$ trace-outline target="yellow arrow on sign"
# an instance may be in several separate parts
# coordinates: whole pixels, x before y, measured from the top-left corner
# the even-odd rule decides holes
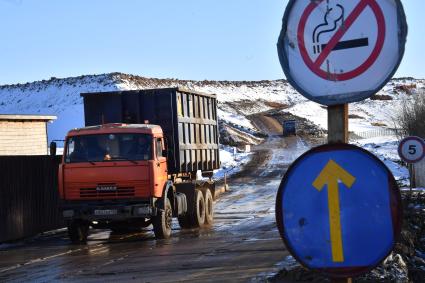
[[[338,181],[344,183],[350,189],[355,181],[355,178],[335,162],[330,160],[313,183],[313,186],[320,192],[326,184],[328,188],[328,201],[329,213],[330,229],[332,253],[333,262],[344,262],[344,256],[342,242],[341,222],[340,217],[339,190]]]

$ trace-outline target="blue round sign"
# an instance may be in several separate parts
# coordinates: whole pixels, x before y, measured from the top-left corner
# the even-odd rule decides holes
[[[335,144],[321,146],[313,149],[303,155],[294,162],[285,175],[279,187],[276,205],[276,220],[281,235],[287,247],[291,253],[301,264],[310,269],[322,272],[331,277],[351,277],[367,272],[375,267],[388,256],[394,246],[401,229],[402,212],[400,191],[392,174],[385,165],[375,156],[361,148],[346,144]]]

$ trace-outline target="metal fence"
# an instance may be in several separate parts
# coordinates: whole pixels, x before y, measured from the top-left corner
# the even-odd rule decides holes
[[[57,180],[58,166],[60,162],[60,157],[42,156],[0,156],[0,242],[14,240],[30,236],[42,232],[62,227],[64,227],[62,217],[59,211],[59,197],[57,187]]]
[[[386,129],[382,128],[383,129],[378,129],[369,131],[361,132],[354,132],[350,133],[350,137],[349,135],[350,140],[368,139],[371,138],[388,136],[393,136],[397,135],[397,129],[393,129],[387,128]]]

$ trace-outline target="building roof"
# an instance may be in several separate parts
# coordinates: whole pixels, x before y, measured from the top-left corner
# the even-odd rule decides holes
[[[17,114],[19,115],[11,114],[0,114],[0,121],[44,121],[48,122],[49,121],[56,120],[57,118],[57,116],[40,115],[25,115]]]

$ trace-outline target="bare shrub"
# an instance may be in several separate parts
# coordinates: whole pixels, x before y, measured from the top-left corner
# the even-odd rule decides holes
[[[415,94],[409,99],[405,99],[402,104],[401,109],[397,114],[395,123],[400,130],[399,134],[403,137],[410,136],[416,136],[420,137],[425,138],[425,91],[422,91]]]
[[[399,85],[394,87],[394,88],[396,91],[400,91],[405,92],[405,93],[410,95],[411,93],[412,95],[412,90],[416,89],[417,85],[415,84],[408,84],[406,85]]]
[[[376,94],[370,97],[372,98],[369,99],[374,100],[380,100],[384,101],[393,100],[393,99],[394,98],[389,95],[378,95]]]
[[[371,124],[372,126],[381,127],[386,127],[388,126],[384,123],[380,122],[372,122]]]
[[[349,114],[348,118],[351,119],[363,119],[365,118],[356,114]]]

